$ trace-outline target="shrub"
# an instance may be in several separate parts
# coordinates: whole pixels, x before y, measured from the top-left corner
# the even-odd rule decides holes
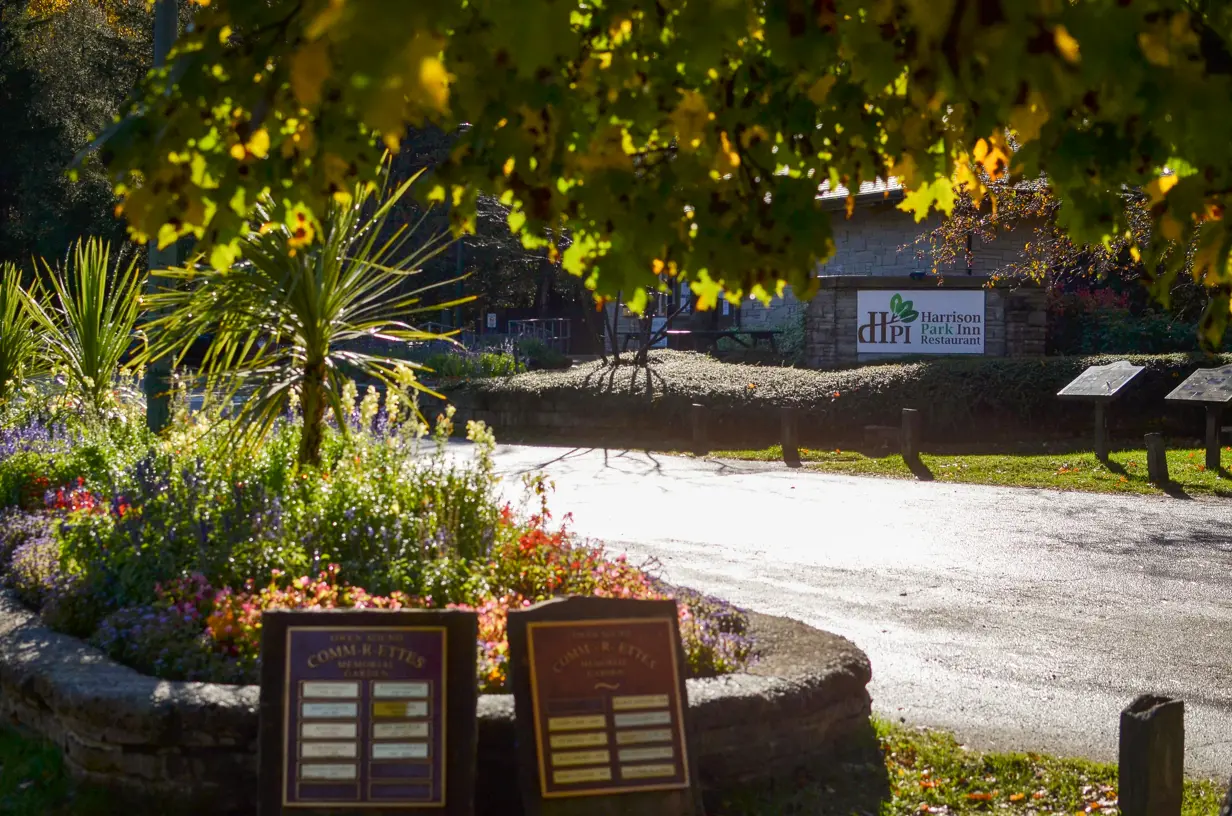
[[[1097,354],[1120,353],[1157,354],[1198,351],[1198,327],[1196,323],[1179,319],[1150,307],[1134,308],[1128,293],[1119,293],[1107,288],[1096,288],[1070,292],[1050,291],[1048,300],[1049,352],[1055,354]]]
[[[424,365],[431,370],[431,376],[442,379],[469,379],[507,376],[528,370],[510,351],[495,351],[491,350],[473,351],[463,348],[459,348],[453,351],[433,353],[425,358]]]
[[[31,540],[48,534],[49,529],[47,515],[11,507],[0,511],[0,570],[7,569],[17,549]]]
[[[10,563],[4,577],[6,586],[12,589],[19,599],[36,610],[42,607],[46,598],[63,583],[58,545],[47,528],[42,535],[29,537],[13,551]]]
[[[1196,369],[1232,363],[1232,356],[1183,355],[1020,358],[954,357],[910,360],[829,371],[728,364],[697,353],[663,350],[650,354],[648,401],[647,373],[629,368],[611,369],[597,361],[565,371],[528,373],[502,380],[471,382],[448,391],[454,402],[481,418],[496,415],[537,415],[548,402],[553,411],[587,417],[585,428],[574,430],[578,443],[601,437],[605,443],[677,444],[688,437],[690,406],[701,403],[711,410],[713,442],[737,448],[773,444],[779,442],[779,407],[792,405],[801,411],[800,433],[802,444],[861,443],[865,425],[898,425],[903,407],[922,410],[929,441],[962,440],[1035,432],[1087,434],[1091,425],[1090,405],[1057,401],[1056,393],[1087,367],[1127,359],[1148,369],[1131,386],[1132,395],[1117,402],[1109,416],[1119,433],[1138,435],[1149,431],[1199,429],[1201,414],[1192,408],[1164,403],[1163,397]]]
[[[529,337],[519,340],[518,346],[520,354],[527,364],[526,368],[533,370],[567,368],[570,364],[569,358],[561,352],[538,337]]]
[[[215,592],[202,575],[195,574],[158,587],[156,601],[149,605],[121,610],[104,619],[91,639],[92,643],[114,659],[147,674],[171,680],[206,681],[233,683],[252,682],[256,674],[255,660],[239,659],[219,651],[206,632],[205,623],[214,610]]]

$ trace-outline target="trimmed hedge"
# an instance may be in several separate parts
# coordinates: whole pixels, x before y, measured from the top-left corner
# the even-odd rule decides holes
[[[865,425],[897,425],[902,408],[916,408],[924,412],[929,438],[940,441],[977,440],[990,437],[1090,435],[1092,420],[1089,404],[1058,401],[1055,393],[1089,366],[1125,359],[1147,367],[1110,411],[1109,423],[1114,434],[1125,436],[1157,431],[1190,436],[1200,435],[1203,421],[1199,408],[1166,404],[1162,398],[1194,370],[1232,363],[1232,355],[1208,357],[1192,354],[1025,358],[953,357],[826,371],[722,363],[702,354],[667,350],[652,352],[648,371],[626,366],[610,368],[597,361],[564,371],[538,372],[470,383],[448,393],[464,415],[490,420],[506,438],[546,430],[557,416],[575,438],[624,430],[661,438],[687,439],[689,407],[696,402],[709,407],[715,442],[748,445],[777,442],[779,406],[800,408],[802,443],[862,440]]]

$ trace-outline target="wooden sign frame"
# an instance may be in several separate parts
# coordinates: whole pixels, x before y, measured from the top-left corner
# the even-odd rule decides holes
[[[263,613],[259,748],[259,816],[438,814],[442,816],[474,816],[478,698],[475,657],[478,623],[476,613],[458,610],[273,610]]]
[[[515,703],[520,781],[527,816],[614,816],[619,813],[652,816],[700,816],[702,811],[695,757],[689,746],[691,729],[676,601],[668,600],[647,601],[599,598],[569,598],[546,602],[509,614],[510,677]],[[551,734],[554,722],[562,729]],[[578,686],[583,673],[586,686]],[[542,676],[555,673],[554,681]]]

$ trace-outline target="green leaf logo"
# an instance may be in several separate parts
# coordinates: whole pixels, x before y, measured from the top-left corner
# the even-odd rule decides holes
[[[903,323],[909,323],[914,321],[918,318],[919,314],[913,307],[913,302],[910,300],[904,300],[900,294],[896,293],[891,297],[890,304],[892,313]]]

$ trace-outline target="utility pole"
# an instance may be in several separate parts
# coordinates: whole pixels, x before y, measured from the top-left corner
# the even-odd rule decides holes
[[[169,424],[170,416],[171,360],[168,356],[150,363],[145,373],[144,386],[146,401],[146,424],[151,431],[160,432]],[[156,0],[154,22],[154,67],[159,68],[166,64],[167,57],[178,35],[178,10],[179,0]],[[178,242],[174,242],[165,248],[159,250],[156,236],[151,236],[148,246],[148,261],[147,292],[154,293],[162,287],[164,279],[155,274],[156,270],[165,269],[179,263]]]

